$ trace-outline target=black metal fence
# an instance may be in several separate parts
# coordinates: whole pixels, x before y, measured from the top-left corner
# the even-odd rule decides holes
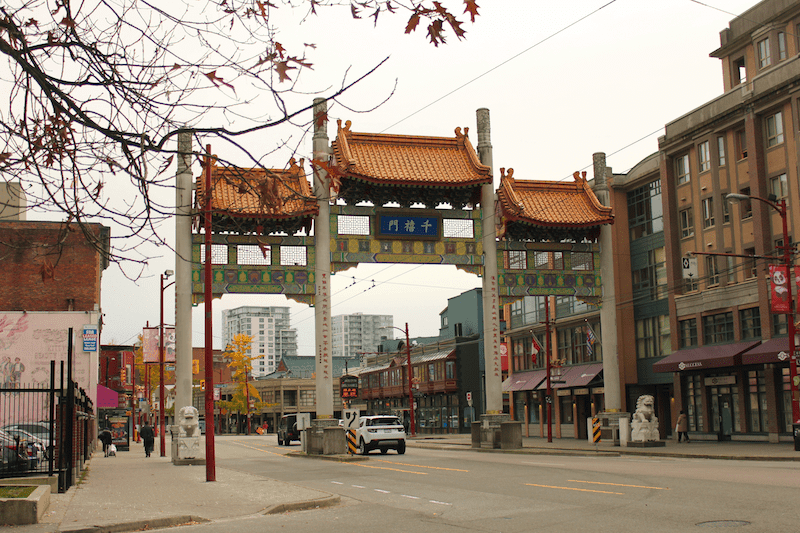
[[[91,446],[95,439],[93,403],[84,390],[79,388],[71,378],[71,371],[65,375],[64,362],[60,363],[58,380],[55,362],[50,363],[50,383],[27,384],[13,383],[0,383],[0,445],[2,449],[2,460],[0,464],[0,478],[58,475],[59,492],[64,492],[74,484],[76,475],[80,473],[91,452]]]

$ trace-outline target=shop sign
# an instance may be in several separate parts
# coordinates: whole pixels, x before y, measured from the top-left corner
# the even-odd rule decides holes
[[[592,394],[604,394],[604,387],[598,387],[592,389]]]
[[[572,392],[571,390],[567,389],[558,389],[556,392],[557,396],[561,397],[570,396]]]
[[[729,376],[720,376],[706,377],[703,383],[707,386],[727,385],[731,385],[736,383],[736,375],[731,375]]]
[[[576,395],[588,395],[589,393],[589,389],[587,388],[577,388],[573,390],[573,394]]]

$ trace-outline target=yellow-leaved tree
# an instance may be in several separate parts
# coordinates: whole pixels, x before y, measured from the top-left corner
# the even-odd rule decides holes
[[[236,334],[232,342],[226,349],[225,357],[230,359],[229,367],[232,371],[232,378],[237,388],[230,401],[219,401],[219,407],[240,413],[248,413],[247,405],[249,399],[253,407],[249,411],[260,410],[262,406],[261,397],[257,390],[249,381],[249,375],[252,361],[257,358],[249,355],[252,336],[244,334]]]

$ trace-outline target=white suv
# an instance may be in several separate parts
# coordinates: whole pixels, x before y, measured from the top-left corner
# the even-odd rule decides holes
[[[377,415],[360,417],[359,424],[355,435],[359,454],[364,455],[375,449],[379,449],[382,454],[387,453],[389,449],[394,449],[399,454],[404,454],[406,447],[404,426],[398,417],[391,415]]]

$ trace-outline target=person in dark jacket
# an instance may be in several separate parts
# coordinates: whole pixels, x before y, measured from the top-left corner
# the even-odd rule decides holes
[[[144,442],[144,446],[146,454],[146,457],[150,457],[152,451],[154,447],[154,433],[153,428],[146,421],[140,432],[140,435]]]
[[[112,442],[112,433],[108,428],[104,428],[98,436],[99,440],[102,442],[103,446],[104,455],[108,458],[108,453],[109,447]]]

